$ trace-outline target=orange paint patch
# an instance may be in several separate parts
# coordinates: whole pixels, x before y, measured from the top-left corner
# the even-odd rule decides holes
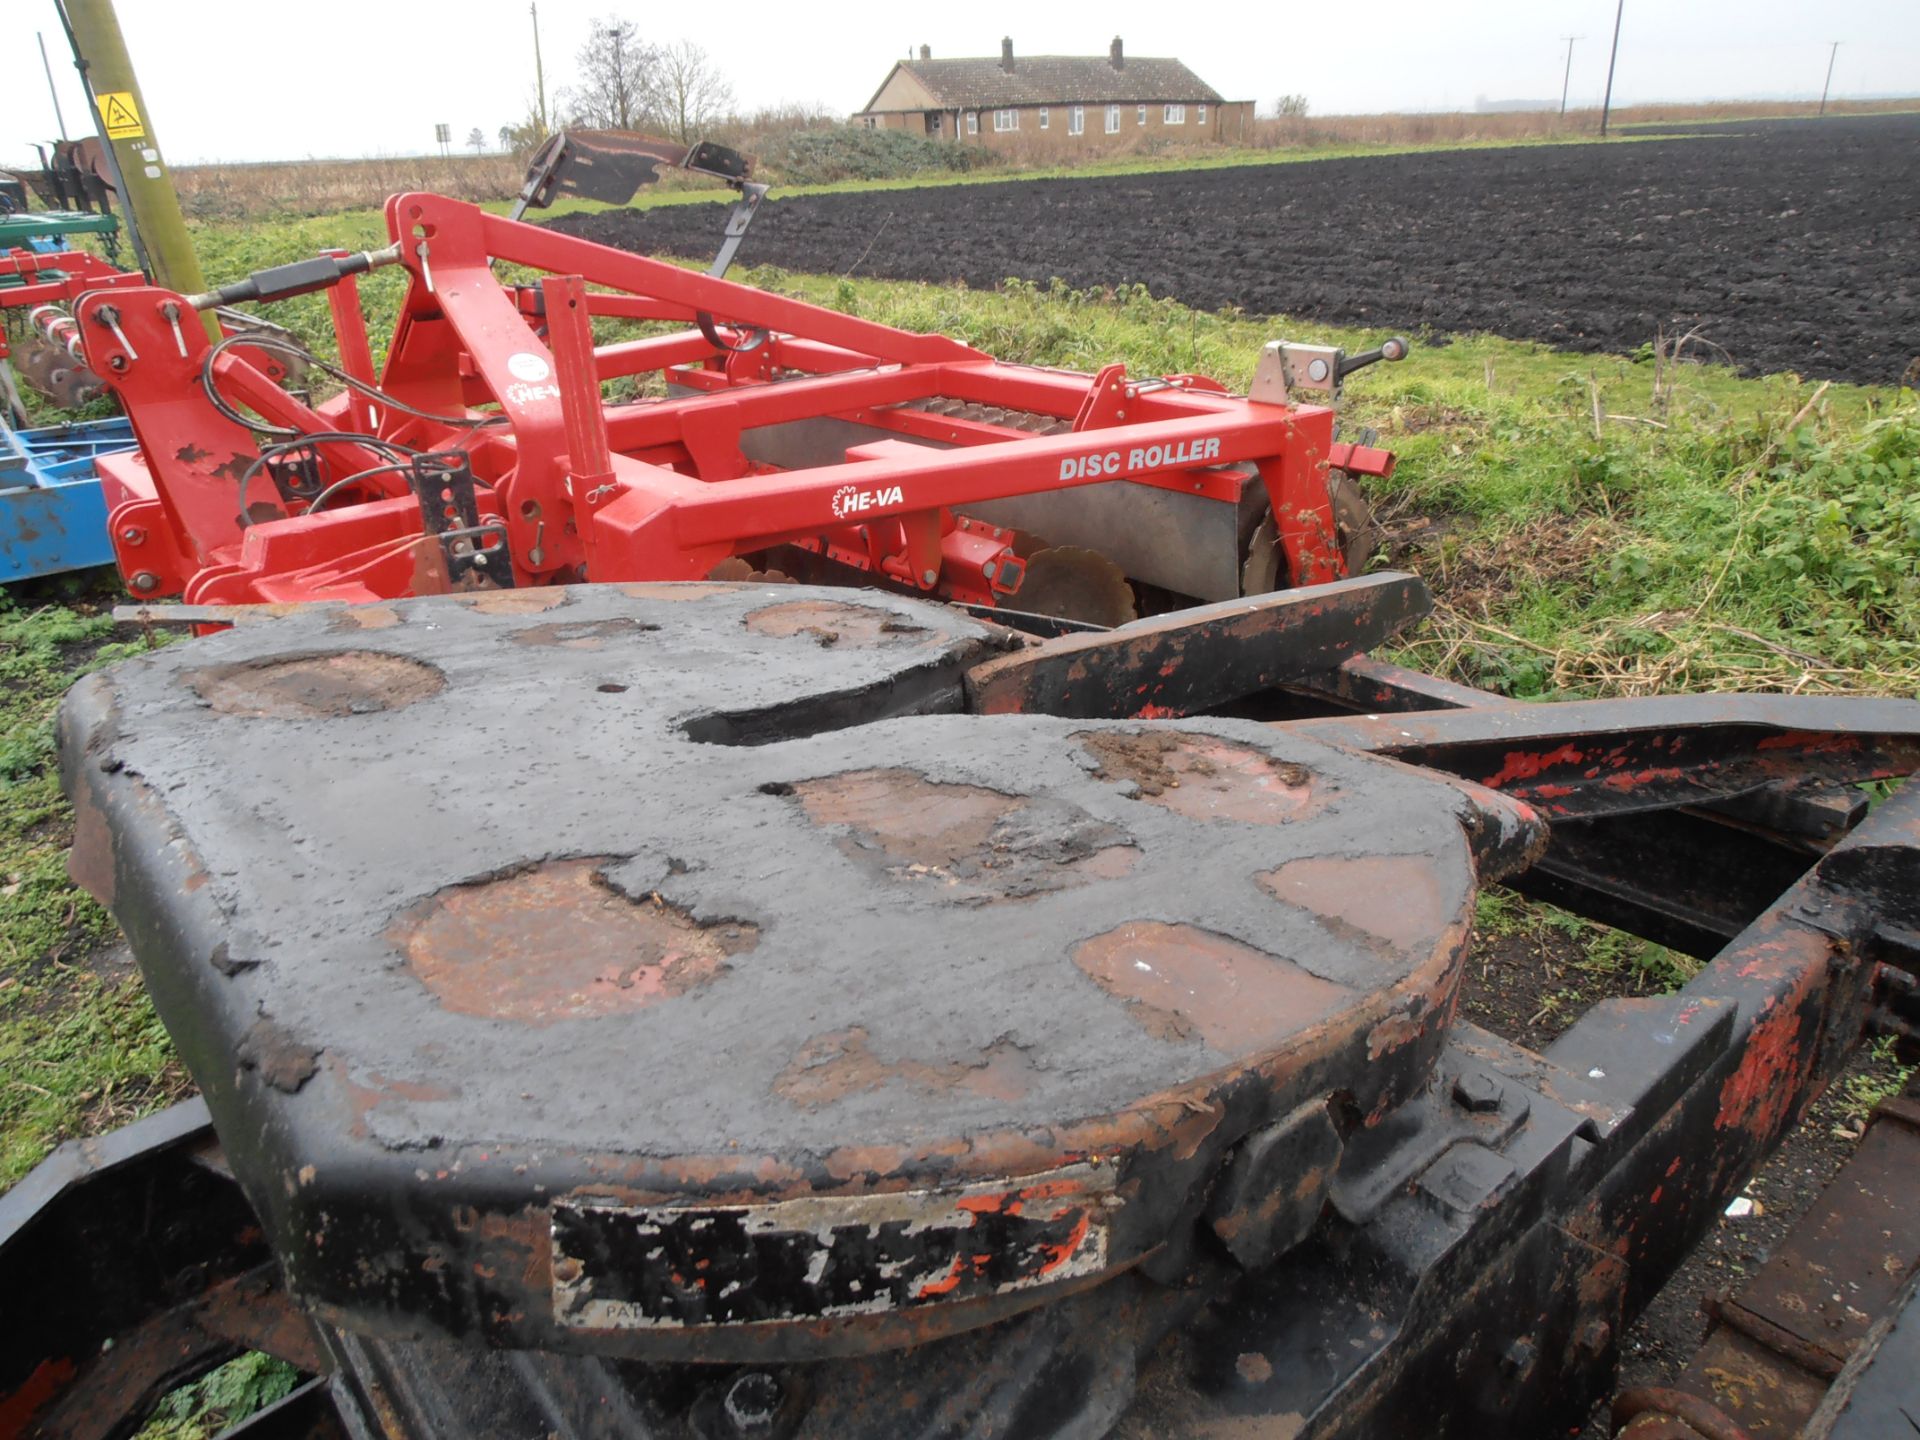
[[[1312,975],[1292,962],[1194,926],[1136,921],[1083,942],[1074,950],[1074,963],[1108,994],[1125,1003],[1129,1014],[1151,1034],[1168,1041],[1198,1039],[1220,1052],[1241,1055],[1275,1049],[1352,1003],[1355,992]]]
[[[600,881],[598,859],[565,860],[443,892],[416,907],[387,933],[407,958],[408,968],[447,1009],[460,1013],[538,1025],[636,1009],[672,998],[716,978],[731,957],[755,948],[758,929],[741,921],[704,925],[654,897],[637,903]]]
[[[1098,779],[1134,784],[1138,798],[1193,820],[1276,825],[1304,818],[1320,810],[1335,792],[1303,767],[1276,759],[1258,748],[1207,735],[1180,731],[1093,731],[1075,737],[1099,764]]]
[[[1374,942],[1404,950],[1429,950],[1457,915],[1447,912],[1434,860],[1425,854],[1400,856],[1323,856],[1298,859],[1255,878],[1273,897],[1305,910],[1334,932],[1356,933]]]

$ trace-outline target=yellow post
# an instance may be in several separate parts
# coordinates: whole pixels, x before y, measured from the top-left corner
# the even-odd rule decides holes
[[[65,13],[87,89],[93,101],[100,136],[116,158],[122,202],[139,237],[153,282],[186,295],[204,292],[207,287],[150,115],[133,69],[112,0],[65,0]],[[219,338],[218,321],[210,311],[202,317],[211,338]]]

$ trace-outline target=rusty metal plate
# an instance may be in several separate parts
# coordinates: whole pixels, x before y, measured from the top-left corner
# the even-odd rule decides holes
[[[1120,1206],[1114,1167],[1105,1162],[1079,1164],[1040,1175],[938,1191],[910,1191],[778,1201],[763,1205],[647,1207],[614,1203],[560,1202],[553,1207],[554,1297],[561,1323],[592,1329],[672,1327],[874,1315],[1099,1276],[1107,1267],[1110,1214]]]
[[[964,713],[963,675],[1005,639],[954,611],[870,593],[705,582],[439,597],[288,616],[152,653],[81,682],[61,712],[63,771],[79,817],[76,871],[113,906],[299,1297],[347,1328],[484,1337],[499,1344],[703,1359],[844,1354],[971,1328],[1116,1274],[1193,1226],[1224,1158],[1242,1138],[1328,1096],[1351,1127],[1423,1085],[1446,1035],[1479,868],[1496,874],[1534,854],[1543,832],[1526,807],[1448,780],[1245,721],[1122,722]],[[757,1237],[754,1267],[705,1233],[722,1223]]]

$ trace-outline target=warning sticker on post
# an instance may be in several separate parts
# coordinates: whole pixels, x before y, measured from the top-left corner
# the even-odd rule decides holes
[[[133,94],[129,92],[108,92],[98,95],[99,108],[107,137],[111,139],[135,139],[144,137],[145,131]]]

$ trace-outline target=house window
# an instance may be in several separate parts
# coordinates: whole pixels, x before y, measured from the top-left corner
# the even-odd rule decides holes
[[[1110,105],[1106,108],[1105,125],[1105,133],[1110,135],[1118,133],[1120,129],[1120,107],[1116,105]]]
[[[1196,111],[1196,119],[1198,124],[1204,126],[1207,122],[1207,105],[1203,103],[1198,105]]]
[[[1137,105],[1137,125],[1144,127],[1147,122],[1147,115],[1148,107],[1144,104]]]
[[[1048,107],[1040,107],[1038,113],[1038,125],[1040,130],[1048,130],[1050,117]]]
[[[994,128],[996,132],[1001,133],[1016,131],[1019,127],[1019,113],[1017,109],[1001,109],[994,112]]]
[[[1185,121],[1185,106],[1171,104],[1164,106],[1163,121],[1164,125],[1183,125]]]
[[[865,128],[872,129],[877,128],[877,117],[869,115],[863,118]]]
[[[1084,130],[1084,106],[1074,106],[1070,108],[1069,125],[1069,134],[1075,136],[1081,135]]]
[[[966,132],[969,136],[978,134],[979,126],[979,113],[969,111],[966,117]]]

